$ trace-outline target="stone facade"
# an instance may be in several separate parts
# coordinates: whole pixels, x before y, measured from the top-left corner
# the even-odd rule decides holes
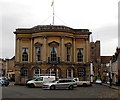
[[[15,64],[15,56],[10,59],[6,59],[7,67],[7,76],[10,81],[15,81],[15,70],[14,72]]]
[[[15,33],[16,37],[16,41],[15,68],[15,83],[18,84],[24,84],[26,79],[30,78],[31,77],[35,77],[40,75],[43,74],[55,75],[57,77],[55,78],[75,77],[79,77],[80,80],[90,80],[90,46],[89,37],[91,33],[88,29],[73,29],[69,27],[63,26],[43,25],[44,26],[40,25],[32,28],[26,29],[16,29]]]
[[[5,76],[6,70],[6,63],[4,59],[0,58],[0,76]]]

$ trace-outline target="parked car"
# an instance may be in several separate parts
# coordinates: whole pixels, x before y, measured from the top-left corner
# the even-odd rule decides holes
[[[46,83],[50,81],[54,81],[55,80],[55,76],[41,76],[37,78],[29,81],[26,83],[26,86],[31,87],[42,87],[44,82],[45,83]]]
[[[28,78],[26,81],[26,83],[29,81],[36,79],[37,78],[31,77],[33,78]]]
[[[67,79],[59,79],[58,81],[54,81],[46,83],[44,83],[42,88],[45,89],[52,89],[50,90],[59,89],[70,89],[71,90],[77,87],[77,84],[75,80],[73,79],[69,79],[65,78]]]
[[[86,87],[87,86],[91,86],[92,85],[90,81],[80,81],[79,78],[72,78],[77,82],[77,86],[82,86]]]
[[[0,85],[3,86],[8,86],[9,84],[9,80],[8,79],[4,77],[0,77]]]
[[[98,84],[102,84],[102,81],[100,80],[96,80],[95,83]]]

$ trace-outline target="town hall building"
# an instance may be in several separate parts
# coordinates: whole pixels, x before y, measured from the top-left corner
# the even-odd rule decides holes
[[[64,26],[50,25],[40,25],[30,28],[18,28],[14,33],[16,36],[16,45],[15,52],[16,50],[15,57],[15,84],[24,84],[26,80],[27,79],[31,77],[36,77],[42,75],[55,75],[56,79],[61,78],[68,78],[77,77],[81,80],[90,80],[90,42],[89,38],[91,33],[88,29],[75,29],[68,27]]]

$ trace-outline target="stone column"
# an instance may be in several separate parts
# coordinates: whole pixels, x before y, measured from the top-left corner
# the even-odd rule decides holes
[[[90,51],[89,47],[89,43],[88,39],[85,39],[85,62],[89,62],[89,55],[90,57],[89,53],[89,49]]]
[[[61,60],[63,63],[64,59],[64,36],[62,36],[61,39]]]
[[[43,42],[44,54],[43,61],[46,62],[47,55],[46,52],[47,54],[46,49],[46,43],[47,37],[45,35],[43,38]]]
[[[20,39],[18,37],[16,40],[17,44],[16,45],[16,61],[19,62],[20,62],[20,55],[19,57],[20,49]]]
[[[33,39],[31,37],[31,49],[30,58],[31,56],[30,62],[33,62]]]
[[[16,53],[17,56],[16,60],[18,61],[16,62],[21,62],[22,61],[21,57],[22,53],[21,48],[21,38],[17,38],[17,44],[16,51],[17,55]]]
[[[20,84],[20,68],[19,67],[21,66],[16,66],[15,69],[15,84]]]
[[[76,45],[75,44],[76,40],[77,39],[73,38],[73,61],[76,62]]]

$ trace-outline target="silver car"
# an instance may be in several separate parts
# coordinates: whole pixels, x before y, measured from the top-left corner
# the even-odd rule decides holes
[[[67,79],[60,79],[57,81],[52,81],[48,83],[44,83],[42,88],[45,89],[52,89],[50,90],[59,89],[70,89],[71,90],[77,87],[77,84],[75,80],[73,79],[69,79],[65,78]]]

